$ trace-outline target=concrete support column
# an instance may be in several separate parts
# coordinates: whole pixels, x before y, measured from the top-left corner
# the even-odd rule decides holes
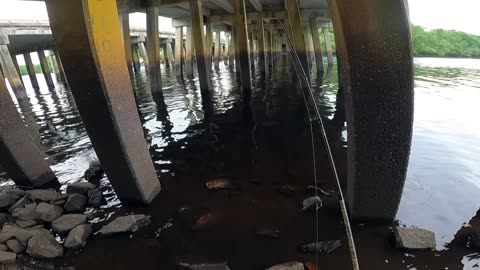
[[[138,53],[138,45],[136,44],[132,44],[131,51],[132,49],[132,55],[133,67],[135,72],[139,72],[140,70],[140,65]]]
[[[235,20],[234,23],[232,26],[233,31],[234,35],[234,43],[235,43],[234,47],[235,63],[235,67],[237,78],[240,79],[241,73],[240,61],[240,57],[238,45],[238,37],[237,28],[235,25]]]
[[[147,28],[147,38],[146,36],[147,45],[148,72],[150,80],[151,90],[153,96],[155,100],[163,95],[162,88],[161,72],[160,61],[160,45],[159,32],[158,19],[159,9],[156,7],[149,7],[146,12]]]
[[[317,22],[316,18],[311,18],[310,17],[309,22],[312,38],[314,50],[315,61],[317,70],[317,74],[323,74],[324,72],[323,60],[322,51],[320,40],[318,23]]]
[[[16,55],[13,55],[11,58],[15,68],[18,76],[20,79],[22,83],[23,86],[23,79],[21,75],[20,69],[17,61]],[[0,60],[0,68],[1,66],[1,62],[2,60]],[[1,59],[1,55],[0,54],[0,59]],[[7,78],[6,78],[7,80],[9,79]]]
[[[250,34],[249,37],[250,38],[249,42],[250,54],[249,53],[250,59],[250,65],[252,69],[254,69],[255,57],[254,40],[254,36],[255,34],[253,30],[248,34]]]
[[[330,38],[330,34],[328,28],[323,28],[322,30],[324,34],[326,48],[327,54],[328,66],[333,65],[333,55],[331,42]]]
[[[261,11],[257,14],[257,25],[256,23],[257,29],[258,51],[258,60],[259,66],[261,73],[265,73],[266,69],[265,52],[265,32],[263,18]]]
[[[245,0],[234,0],[235,18],[235,25],[237,41],[236,44],[238,49],[240,70],[241,70],[241,80],[243,89],[251,89],[252,87],[249,59],[248,41],[247,22],[245,6]]]
[[[225,42],[223,52],[224,65],[227,66],[228,64],[229,49],[230,43],[229,37],[225,31]]]
[[[207,58],[209,67],[209,71],[211,69],[212,65],[212,45],[213,43],[212,38],[213,40],[212,24],[209,22],[207,22],[206,25],[206,40],[207,54]]]
[[[267,30],[265,34],[266,34],[266,55],[266,68],[271,72],[272,72],[273,64],[273,50],[272,36],[273,38],[272,30]]]
[[[149,73],[149,61],[148,56],[144,42],[139,42],[138,45],[140,51],[141,57],[143,61],[144,67],[147,73],[148,71]]]
[[[165,45],[166,49],[166,59],[168,59],[168,65],[170,66],[174,63],[175,59],[174,58],[173,51],[171,43],[171,40],[168,40]]]
[[[234,46],[235,42],[234,41],[233,28],[232,28],[230,36],[229,47],[229,67],[232,68],[234,67],[235,57],[235,48]]]
[[[347,197],[349,212],[352,218],[393,220],[398,209],[405,181],[411,145],[413,121],[413,63],[410,24],[408,17],[408,11],[403,0],[341,0],[330,2],[329,10],[333,20],[340,71],[340,85],[345,86],[344,91],[348,127],[347,190]]]
[[[31,186],[36,187],[41,186],[56,180],[56,178],[42,154],[39,148],[30,135],[30,133],[19,114],[15,105],[10,97],[4,78],[0,75],[0,162],[14,182],[20,186]]]
[[[308,77],[309,73],[309,67],[307,58],[305,37],[304,36],[303,31],[300,31],[302,28],[300,13],[298,4],[298,0],[285,0],[287,15],[288,15],[289,25],[293,36],[292,39],[301,64],[304,69]]]
[[[30,53],[25,53],[24,56],[26,66],[29,77],[33,88],[35,89],[39,89],[39,86],[34,67],[34,65],[33,65]]]
[[[218,31],[215,34],[214,54],[214,65],[216,69],[219,69],[220,57],[221,44],[220,33],[222,32]]]
[[[186,76],[188,79],[192,79],[194,77],[193,72],[193,63],[194,49],[192,37],[192,28],[191,26],[187,26],[186,35],[186,45],[185,66],[185,70]]]
[[[176,75],[177,79],[182,80],[183,80],[183,69],[182,62],[184,57],[183,56],[184,51],[183,48],[183,27],[178,27],[176,28],[175,41],[175,67]]]
[[[47,60],[44,50],[38,50],[37,53],[39,58],[42,71],[45,78],[46,83],[49,88],[54,88],[54,84],[51,75],[52,72]]]
[[[208,61],[208,56],[206,44],[206,39],[204,35],[204,29],[202,1],[198,0],[189,0],[190,9],[191,15],[191,22],[195,52],[200,86],[202,93],[207,93],[211,89],[210,82],[210,75]]]
[[[61,78],[60,79],[65,85],[67,82],[67,80],[64,71],[63,65],[59,55],[57,49],[54,49],[52,50],[55,58],[55,60],[57,67],[59,73],[57,74],[57,78]]]
[[[87,132],[97,155],[107,176],[120,200],[125,203],[150,203],[160,190],[160,185],[146,144],[126,66],[125,54],[122,42],[116,1],[106,1],[88,0],[78,1],[48,0],[46,4],[51,27],[63,63],[70,87]],[[93,18],[103,18],[97,21]],[[147,10],[151,17],[152,12]]]
[[[132,61],[131,39],[130,34],[129,15],[128,13],[124,13],[119,15],[119,19],[121,24],[121,28],[123,40],[125,55],[127,66],[127,67],[132,85],[132,88],[135,89],[135,80],[132,67],[133,59]]]
[[[305,37],[306,51],[307,59],[309,66],[311,66],[313,62],[312,60],[312,56],[311,51],[312,53],[313,49],[310,45],[313,45],[308,41],[310,41],[309,28],[307,25],[304,25],[303,29],[304,39]]]
[[[18,100],[23,100],[27,99],[27,95],[19,73],[16,68],[14,62],[15,54],[13,57],[11,56],[7,45],[9,44],[8,40],[6,36],[0,36],[0,52],[0,63],[2,67],[5,76],[9,82],[12,88],[13,92]]]

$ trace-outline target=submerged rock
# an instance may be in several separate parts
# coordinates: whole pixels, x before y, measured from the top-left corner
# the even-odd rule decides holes
[[[20,253],[25,251],[26,249],[26,248],[19,240],[15,239],[11,239],[7,241],[6,240],[6,245],[8,248],[10,250],[15,253]]]
[[[405,249],[416,250],[433,249],[436,247],[435,234],[432,232],[425,229],[417,228],[403,228],[398,226],[394,228],[394,232],[396,243],[396,247]]]
[[[179,265],[181,269],[190,270],[230,270],[230,269],[225,261],[225,263],[219,263],[207,264],[209,263],[201,264],[192,264],[184,263],[180,262]]]
[[[95,188],[97,189],[89,190],[88,193],[88,205],[94,206],[98,206],[101,205],[104,199],[103,196],[103,194],[100,188]]]
[[[52,228],[54,232],[59,233],[59,234],[68,232],[77,226],[86,222],[86,216],[82,214],[67,214],[55,219],[52,223]]]
[[[130,215],[126,216],[118,217],[108,224],[102,227],[98,233],[105,236],[110,235],[127,232],[134,232],[138,230],[142,226],[144,226],[150,223],[150,216],[140,215]]]
[[[330,195],[332,193],[328,192],[327,192],[322,189],[318,187],[316,187],[312,185],[308,186],[307,186],[306,190],[311,193],[313,194],[317,193],[317,195],[320,194],[326,195]]]
[[[71,194],[66,202],[64,206],[65,211],[68,212],[82,212],[85,208],[85,206],[88,200],[88,198],[83,195],[79,194]]]
[[[11,264],[15,262],[16,260],[17,254],[15,253],[3,251],[0,251],[0,264]]]
[[[63,208],[59,206],[42,202],[36,207],[36,211],[38,214],[39,219],[46,222],[51,222],[61,216],[63,212]]]
[[[300,262],[292,261],[294,262],[289,262],[276,265],[271,267],[265,270],[304,270],[304,267],[302,263]]]
[[[87,196],[89,190],[93,190],[96,186],[94,184],[87,182],[74,182],[76,183],[68,184],[66,190],[67,194],[76,194],[74,193],[85,195],[83,196]]]
[[[64,244],[65,248],[77,248],[85,246],[87,238],[88,238],[91,233],[92,229],[90,224],[83,224],[77,226],[71,230],[65,240]]]
[[[322,200],[317,196],[312,196],[314,197],[310,197],[304,200],[302,206],[301,211],[315,211],[322,207]]]
[[[63,247],[58,243],[50,232],[43,229],[33,231],[33,236],[29,239],[28,243],[28,247],[26,252],[32,257],[37,258],[45,258],[49,259],[58,257],[63,255]]]
[[[297,187],[289,184],[284,184],[280,186],[279,191],[281,193],[288,196],[294,195],[293,194],[297,191]]]
[[[99,162],[92,162],[91,164],[90,162],[89,168],[85,171],[84,176],[87,181],[95,185],[98,185],[102,177],[103,177],[104,171],[102,167]]]
[[[204,215],[199,217],[195,222],[192,227],[193,230],[204,230],[209,229],[216,224],[217,224],[218,220],[218,216],[214,213],[208,213]]]
[[[234,187],[230,179],[225,178],[221,178],[217,179],[211,180],[205,183],[208,189],[213,190],[218,190],[233,189]]]
[[[339,240],[332,240],[328,241],[322,241],[314,243],[311,243],[299,246],[299,250],[305,253],[314,253],[318,252],[319,254],[324,255],[328,254],[337,248],[341,245],[341,241]]]

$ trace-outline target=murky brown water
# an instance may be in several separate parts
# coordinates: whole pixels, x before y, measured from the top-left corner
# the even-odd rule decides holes
[[[152,99],[146,74],[142,71],[136,75],[137,96],[144,129],[152,139],[150,149],[156,168],[160,173],[163,190],[148,208],[122,207],[105,178],[101,185],[109,203],[95,212],[94,231],[107,219],[120,214],[133,212],[151,214],[153,223],[135,234],[106,238],[92,237],[83,251],[68,251],[66,258],[53,262],[57,267],[74,265],[77,269],[172,269],[180,261],[227,261],[232,269],[264,269],[268,266],[291,260],[310,261],[316,258],[298,252],[297,245],[315,241],[315,216],[298,211],[302,200],[308,196],[305,187],[313,183],[310,137],[304,105],[287,59],[283,57],[278,63],[275,73],[264,78],[255,73],[252,106],[245,106],[234,72],[221,63],[220,70],[212,73],[213,90],[211,102],[202,102],[197,80],[181,85],[176,81],[174,69],[162,66],[165,106],[158,106]],[[480,98],[480,60],[444,59],[416,59],[415,126],[411,160],[406,184],[398,217],[399,223],[408,226],[420,226],[436,232],[437,251],[414,253],[406,253],[393,248],[390,226],[373,224],[352,224],[362,269],[474,269],[480,261],[480,254],[466,247],[466,237],[471,225],[480,225],[476,213],[480,205],[480,143],[480,127],[474,117],[480,114],[480,107],[474,105]],[[26,121],[38,123],[41,141],[56,173],[62,183],[78,181],[95,155],[69,93],[60,83],[52,92],[47,89],[43,77],[39,74],[40,91],[33,91],[25,77],[33,112],[26,114]],[[341,239],[343,246],[330,255],[320,257],[319,269],[350,269],[349,256],[339,209],[335,197],[323,196],[324,204],[319,216],[319,234],[321,240]],[[324,116],[331,119],[334,115],[337,86],[336,66],[324,80],[322,88],[317,81],[313,85]],[[327,126],[341,178],[345,178],[345,132],[329,122]],[[320,185],[326,189],[333,189],[332,179],[319,136],[316,141]],[[205,181],[220,177],[230,177],[238,188],[232,191],[211,192],[205,186]],[[278,228],[279,236],[273,240],[255,236],[257,227]],[[191,229],[196,218],[207,214],[211,221],[205,229]],[[170,221],[174,226],[155,237],[155,230]],[[290,184],[295,190],[287,194],[281,191],[284,184]],[[46,121],[52,121],[59,131],[51,132],[46,126]]]

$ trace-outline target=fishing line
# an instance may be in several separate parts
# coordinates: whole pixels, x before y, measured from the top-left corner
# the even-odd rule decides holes
[[[339,201],[348,241],[352,264],[354,270],[359,270],[358,258],[357,256],[354,239],[349,220],[349,218],[343,194],[338,175],[333,157],[326,133],[323,121],[322,119],[311,88],[309,80],[302,65],[298,54],[293,45],[291,38],[285,28],[284,23],[279,23],[281,29],[285,35],[291,50],[291,59],[294,64],[294,68],[300,80],[304,82],[305,88],[302,86],[302,92],[309,116],[312,140],[312,149],[314,150],[313,128],[311,123],[311,119],[307,101],[304,91],[304,88],[308,93],[313,105],[315,113],[319,123],[323,139],[328,156],[330,165],[333,173],[338,191]],[[313,151],[314,158],[315,186],[316,194],[317,192],[317,184],[315,160],[315,152]],[[277,17],[271,4],[269,2],[269,6],[275,19]],[[318,216],[317,218],[316,224],[317,226],[317,244],[318,242]],[[317,252],[317,268],[318,266],[318,250]]]

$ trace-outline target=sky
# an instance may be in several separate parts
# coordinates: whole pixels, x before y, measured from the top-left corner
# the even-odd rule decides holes
[[[473,34],[480,35],[480,0],[409,0],[410,19],[414,24],[426,27],[428,29],[440,28],[461,31]],[[5,20],[47,20],[48,18],[44,2],[36,2],[13,0],[0,0],[0,21]],[[130,14],[130,22],[132,26],[145,26],[145,15],[141,13]],[[174,31],[170,26],[170,19],[166,18],[160,18],[159,23],[160,31]]]

